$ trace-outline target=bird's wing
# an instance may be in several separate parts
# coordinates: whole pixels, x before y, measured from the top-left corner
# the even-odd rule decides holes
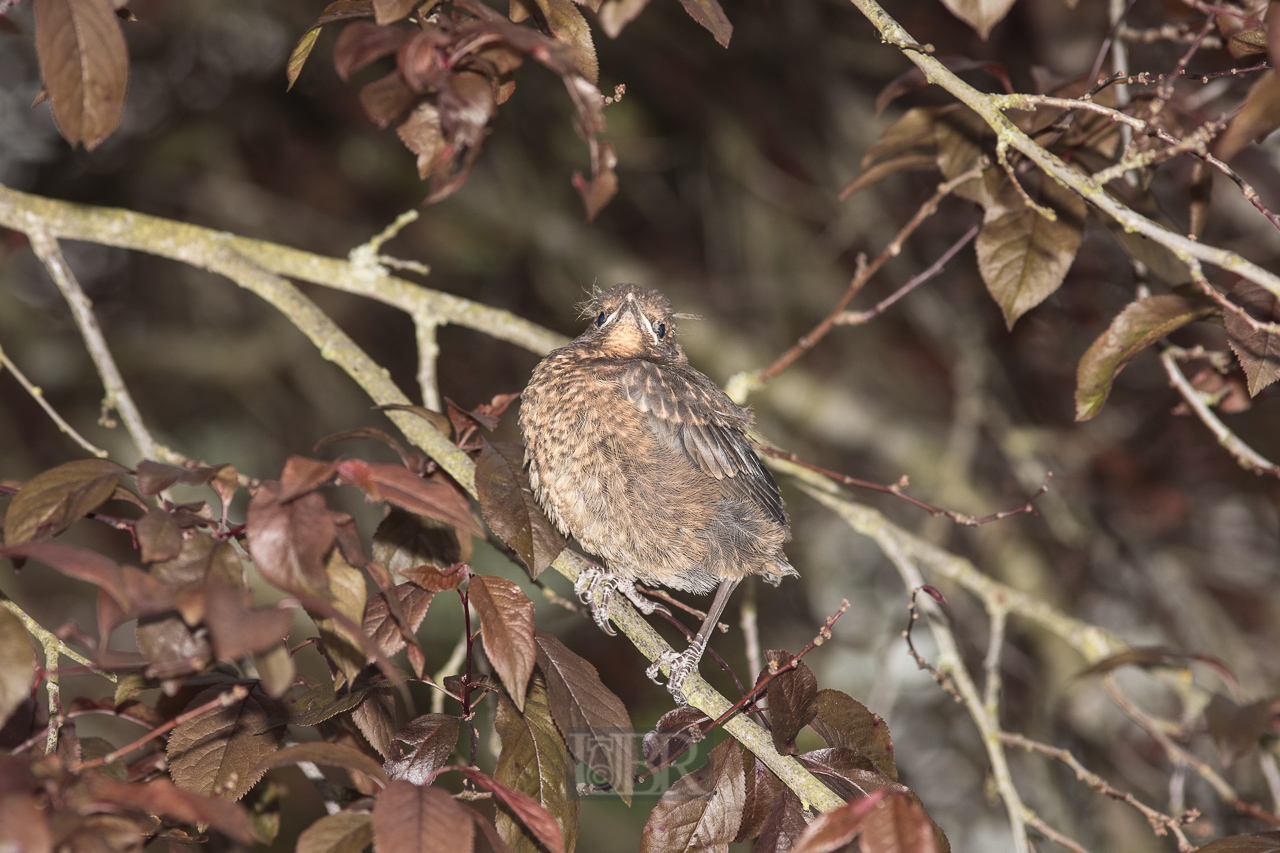
[[[736,492],[758,504],[780,523],[785,523],[786,518],[777,484],[756,455],[746,435],[751,419],[749,412],[738,406],[719,388],[703,375],[677,365],[659,365],[650,361],[637,360],[628,364],[619,374],[618,382],[629,402],[646,415],[650,427],[662,443],[684,456],[703,473],[722,482]]]

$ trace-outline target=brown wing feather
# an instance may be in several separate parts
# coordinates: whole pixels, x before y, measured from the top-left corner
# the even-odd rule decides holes
[[[662,365],[638,360],[626,365],[617,379],[628,400],[647,416],[650,427],[666,446],[682,454],[703,473],[720,481],[728,490],[754,502],[780,523],[785,524],[786,518],[777,484],[754,452],[746,435],[751,420],[750,413],[737,405],[705,376],[682,365]]]

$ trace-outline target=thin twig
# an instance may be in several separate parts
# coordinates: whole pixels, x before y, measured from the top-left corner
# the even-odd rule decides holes
[[[79,434],[52,406],[45,397],[42,389],[32,383],[28,379],[0,346],[0,367],[8,369],[19,383],[57,426],[83,449],[98,458],[106,458],[109,452],[94,445]]]
[[[1188,853],[1196,848],[1191,844],[1182,830],[1183,826],[1199,818],[1199,811],[1191,810],[1177,816],[1171,816],[1150,807],[1138,800],[1132,793],[1115,788],[1099,775],[1089,770],[1068,750],[1051,746],[1016,733],[1002,732],[1001,737],[1005,743],[1058,760],[1070,768],[1078,779],[1105,796],[1128,804],[1144,816],[1155,834],[1161,836],[1171,832],[1177,839],[1180,853]]]
[[[154,729],[127,745],[97,758],[82,762],[71,768],[72,772],[77,772],[98,767],[119,759],[150,741],[165,734],[174,728],[218,708],[226,708],[245,699],[249,693],[249,688],[244,685],[237,685],[205,703],[181,714]]]
[[[873,308],[863,311],[844,311],[837,318],[836,323],[840,325],[858,325],[866,323],[886,310],[921,284],[938,274],[956,253],[975,238],[981,226],[976,223],[930,266],[915,276],[889,296],[877,303]]]
[[[1053,472],[1046,472],[1045,479],[1040,488],[1021,506],[980,517],[972,516],[932,505],[906,494],[903,489],[909,484],[905,476],[896,483],[887,485],[866,481],[826,469],[803,460],[795,454],[762,445],[761,451],[768,456],[790,462],[841,484],[891,494],[927,512],[933,517],[944,516],[963,526],[978,526],[1024,513],[1035,513],[1035,501],[1047,492]]]
[[[1190,383],[1175,362],[1182,350],[1171,346],[1163,349],[1160,358],[1171,383],[1196,415],[1213,433],[1222,447],[1227,450],[1240,466],[1257,473],[1280,477],[1280,467],[1255,451],[1226,426],[1210,408],[1201,395]]]
[[[33,226],[26,232],[33,250],[63,294],[105,388],[104,413],[113,408],[120,414],[133,441],[142,457],[148,459],[159,459],[158,446],[147,427],[123,380],[93,311],[91,303],[66,262],[56,238],[41,227]]]
[[[858,271],[845,292],[827,316],[769,366],[751,377],[751,387],[761,387],[779,374],[814,347],[835,325],[854,297],[889,259],[898,255],[907,238],[930,216],[935,212],[942,201],[961,185],[980,176],[985,164],[980,164],[953,179],[940,184],[932,195],[916,212],[890,243],[874,260]]]

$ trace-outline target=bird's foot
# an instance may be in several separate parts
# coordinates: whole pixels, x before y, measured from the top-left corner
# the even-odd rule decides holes
[[[695,671],[701,656],[701,650],[692,646],[683,653],[668,650],[655,659],[647,669],[645,674],[655,683],[660,684],[660,671],[663,666],[669,666],[670,672],[666,686],[679,705],[685,705],[686,701],[680,691],[688,677]]]
[[[626,583],[620,584],[618,578],[600,566],[590,566],[579,573],[574,585],[574,590],[580,601],[589,607],[594,621],[608,635],[613,636],[617,633],[609,622],[609,604],[614,590],[620,587],[624,589],[632,584]]]
[[[663,605],[646,596],[634,583],[627,583],[619,580],[618,585],[619,590],[623,592],[637,609],[644,615],[652,615],[655,611],[670,614],[669,610]]]

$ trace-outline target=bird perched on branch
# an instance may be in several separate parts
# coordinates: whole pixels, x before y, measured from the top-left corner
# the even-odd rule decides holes
[[[606,568],[583,572],[574,589],[591,607],[596,623],[611,635],[607,606],[614,589],[620,590],[648,614],[656,607],[635,590],[635,581],[676,590],[716,594],[702,627],[684,654],[666,653],[647,670],[655,681],[662,664],[670,667],[668,687],[677,698],[683,681],[695,669],[732,591],[745,576],[758,575],[776,586],[784,576],[797,574],[781,550],[791,534],[778,486],[751,448],[751,413],[735,404],[711,379],[690,366],[678,342],[672,304],[661,292],[625,283],[595,294],[586,310],[591,324],[575,341],[550,353],[536,368],[522,396],[520,423],[526,446],[526,461],[535,497],[561,531],[604,560]]]

